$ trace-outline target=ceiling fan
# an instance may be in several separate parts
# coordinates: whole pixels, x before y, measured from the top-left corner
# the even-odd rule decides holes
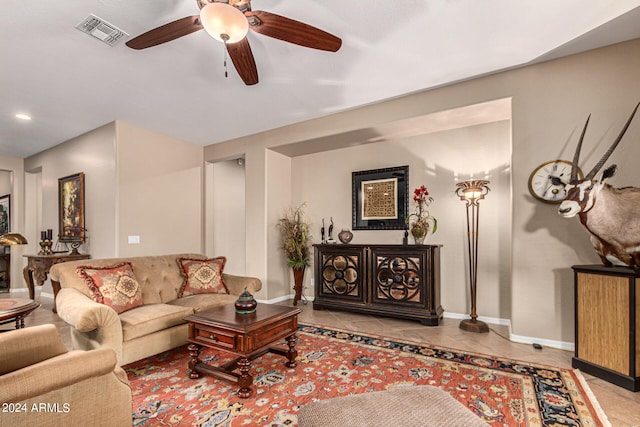
[[[258,84],[258,74],[254,58],[246,35],[249,28],[260,34],[305,47],[334,52],[340,49],[342,42],[340,38],[317,28],[301,22],[265,11],[252,11],[251,0],[195,0],[201,10],[200,14],[179,19],[146,32],[125,43],[130,48],[140,50],[171,41],[204,28],[210,35],[220,41],[224,42],[229,55],[238,73],[246,85]]]

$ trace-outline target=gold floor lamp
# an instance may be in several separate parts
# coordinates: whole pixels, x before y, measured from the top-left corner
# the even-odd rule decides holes
[[[470,319],[465,319],[461,321],[459,327],[464,330],[472,332],[489,332],[489,327],[485,322],[477,320],[476,296],[477,292],[477,273],[478,251],[478,235],[479,203],[491,189],[487,185],[491,182],[484,180],[471,180],[457,184],[456,193],[466,204],[467,228],[469,263],[470,288],[471,294],[471,308]]]

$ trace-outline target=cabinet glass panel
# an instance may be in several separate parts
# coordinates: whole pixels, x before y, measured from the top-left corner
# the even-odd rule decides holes
[[[410,302],[414,302],[418,303],[421,301],[420,258],[408,256],[376,256],[376,272],[375,299],[382,300]]]
[[[359,289],[358,284],[360,280],[358,272],[358,258],[354,256],[338,255],[322,255],[322,294],[329,294],[355,296],[359,296]]]

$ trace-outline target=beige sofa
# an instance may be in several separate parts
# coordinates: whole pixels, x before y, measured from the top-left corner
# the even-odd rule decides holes
[[[59,316],[71,326],[71,335],[74,348],[86,350],[107,347],[115,350],[119,364],[123,365],[183,345],[187,343],[188,327],[184,319],[187,315],[209,308],[233,303],[245,288],[253,294],[262,288],[260,279],[226,274],[221,275],[230,294],[199,294],[177,298],[184,279],[178,262],[178,258],[207,259],[203,254],[172,254],[172,255],[103,259],[80,260],[56,264],[50,269],[50,278],[56,287],[59,283],[60,289],[56,297],[56,307]],[[109,267],[123,262],[130,262],[137,280],[142,290],[143,305],[118,314],[113,308],[90,299],[91,293],[84,280],[76,271],[77,266]]]
[[[0,333],[0,401],[3,406],[0,415],[0,424],[4,426],[21,427],[31,426],[46,427],[91,425],[109,427],[130,427],[132,423],[132,394],[125,372],[117,365],[114,351],[106,348],[89,351],[67,351],[54,325],[48,324]]]

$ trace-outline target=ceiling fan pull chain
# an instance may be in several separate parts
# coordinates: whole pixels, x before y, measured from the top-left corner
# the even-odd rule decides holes
[[[221,34],[221,37],[223,41],[224,45],[224,63],[223,61],[225,73],[224,71],[225,78],[228,78],[227,59],[228,50],[227,47],[227,41],[229,40],[229,36],[225,34]]]
[[[225,78],[228,78],[227,63],[227,46],[225,41],[224,48],[224,72]]]

